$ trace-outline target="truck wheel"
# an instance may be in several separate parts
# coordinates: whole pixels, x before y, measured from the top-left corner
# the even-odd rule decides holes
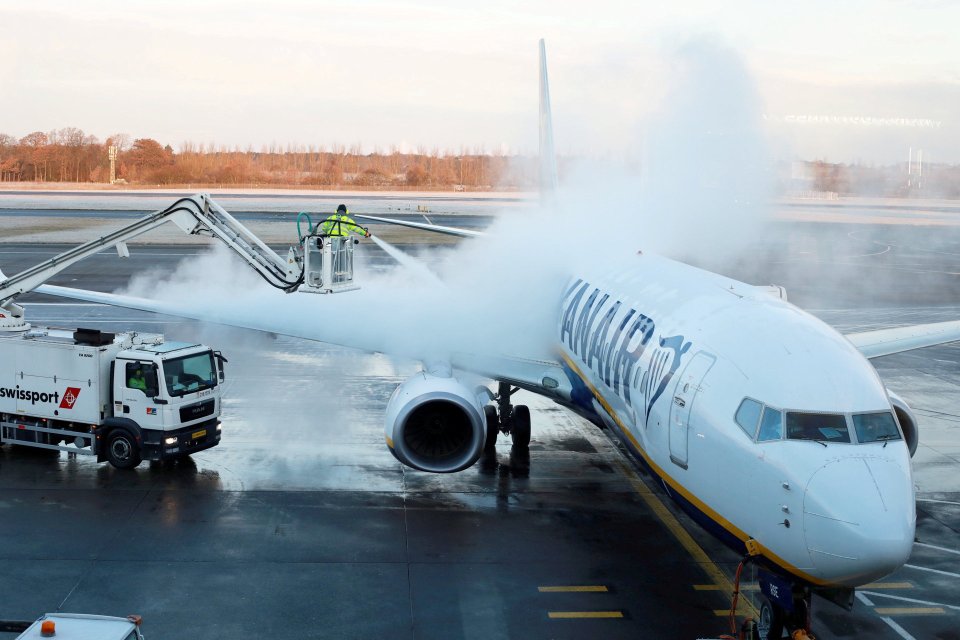
[[[107,456],[110,463],[115,467],[119,469],[131,469],[137,466],[141,462],[141,458],[139,448],[134,438],[127,431],[117,430],[110,434],[107,441]]]

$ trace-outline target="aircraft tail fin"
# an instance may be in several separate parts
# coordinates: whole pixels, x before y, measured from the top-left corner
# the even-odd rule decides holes
[[[545,44],[542,38],[539,43],[539,169],[541,200],[542,205],[554,201],[558,187],[558,180],[556,156],[554,143]]]

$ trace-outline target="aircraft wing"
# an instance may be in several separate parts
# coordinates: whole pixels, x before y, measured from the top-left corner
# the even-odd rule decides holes
[[[856,348],[868,358],[874,358],[916,349],[948,343],[960,340],[960,320],[943,322],[852,333],[845,336]]]
[[[417,359],[415,353],[395,353],[395,346],[385,341],[379,343],[369,335],[339,330],[341,323],[305,322],[297,320],[305,314],[253,313],[240,301],[236,308],[229,306],[205,307],[117,294],[112,294],[52,285],[42,285],[34,289],[37,293],[190,319],[327,343],[370,352],[379,352]],[[455,369],[466,371],[551,397],[570,398],[570,383],[559,362],[546,359],[464,353],[454,353],[450,359],[450,365]],[[303,295],[299,301],[315,302],[315,297]],[[316,306],[311,304],[310,309],[316,311]]]
[[[483,232],[453,227],[408,221],[363,214],[351,214],[354,219],[368,220],[382,223],[408,227],[447,235],[451,235],[461,237],[479,237],[485,235]]]
[[[271,320],[274,316],[268,315],[241,317],[232,308],[221,315],[209,310],[193,309],[188,305],[182,305],[166,301],[159,301],[139,297],[99,292],[52,285],[42,285],[33,290],[37,293],[137,310],[164,314],[182,318],[211,322],[231,326],[302,338],[310,338],[304,332]],[[328,341],[334,344],[350,347],[354,345]]]
[[[483,355],[468,353],[457,353],[452,356],[451,365],[456,369],[468,371],[490,379],[506,383],[538,394],[567,399],[571,396],[572,388],[561,364],[557,361],[518,357]]]

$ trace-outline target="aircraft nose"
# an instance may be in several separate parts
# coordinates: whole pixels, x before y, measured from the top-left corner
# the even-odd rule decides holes
[[[916,525],[915,501],[910,472],[895,461],[877,458],[854,457],[831,461],[814,473],[805,491],[803,522],[806,544],[818,576],[835,584],[858,586],[888,575],[907,561],[912,549]]]

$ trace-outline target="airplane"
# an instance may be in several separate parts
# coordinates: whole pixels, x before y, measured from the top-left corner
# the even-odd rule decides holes
[[[870,358],[960,340],[960,321],[843,335],[787,301],[781,291],[751,285],[644,251],[606,257],[578,267],[548,299],[555,323],[548,337],[553,353],[471,353],[469,347],[423,358],[424,369],[399,385],[388,402],[385,418],[385,444],[401,463],[424,472],[451,473],[469,468],[506,433],[517,448],[527,448],[531,436],[530,409],[510,402],[518,388],[547,397],[612,433],[685,512],[707,531],[761,568],[760,637],[779,638],[783,630],[809,630],[811,594],[816,593],[850,609],[855,588],[887,575],[904,564],[911,553],[916,524],[915,499],[910,459],[918,446],[918,421],[908,405],[883,384]],[[194,301],[177,302],[43,285],[40,293],[287,335],[391,354],[392,345],[303,318],[328,302],[313,296],[280,296],[272,312],[244,307],[211,309],[197,307]],[[541,182],[548,197],[555,197],[557,184],[545,46],[540,40],[540,114]],[[474,231],[368,216],[372,220],[467,237],[482,235]],[[478,374],[497,383],[497,393],[473,387],[466,374]],[[295,303],[297,313],[277,312]]]

